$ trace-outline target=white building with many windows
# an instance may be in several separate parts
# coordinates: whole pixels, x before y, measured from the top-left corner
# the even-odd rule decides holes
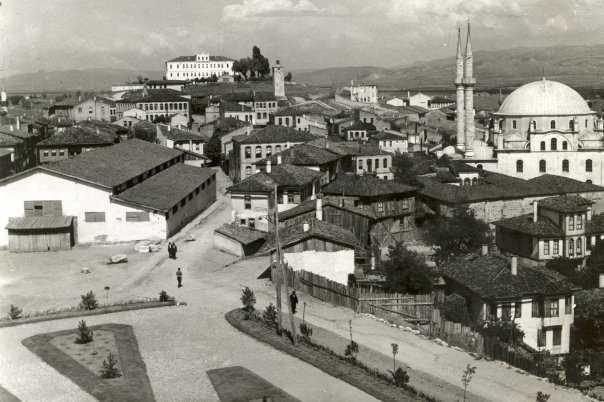
[[[231,76],[234,74],[233,69],[234,60],[223,56],[214,56],[207,53],[196,54],[198,55],[186,56],[180,56],[170,60],[166,61],[165,76],[166,80],[193,80],[197,78],[210,78],[213,76],[220,77],[226,75]]]

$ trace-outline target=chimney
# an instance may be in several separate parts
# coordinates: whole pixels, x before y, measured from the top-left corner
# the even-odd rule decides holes
[[[323,219],[322,198],[316,198],[316,219],[320,221],[324,220]]]
[[[481,251],[481,255],[484,256],[488,255],[488,252],[489,248],[488,244],[482,244]]]
[[[533,221],[535,224],[538,220],[538,202],[536,199],[533,203]]]
[[[270,157],[268,160],[267,158],[266,167],[266,173],[271,173],[271,162]]]
[[[604,273],[600,273],[598,279],[599,279],[599,283],[598,284],[599,288],[604,288]]]
[[[304,232],[308,232],[310,230],[310,226],[309,223],[305,222],[304,224],[303,222],[303,230]]]
[[[512,256],[511,261],[511,273],[513,276],[517,276],[517,256]]]
[[[282,157],[279,153],[277,156],[277,165],[281,165],[282,163]]]

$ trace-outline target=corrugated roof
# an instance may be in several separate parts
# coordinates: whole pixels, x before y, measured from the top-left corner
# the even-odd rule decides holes
[[[124,191],[113,197],[113,199],[162,211],[168,211],[197,188],[210,177],[216,174],[212,168],[202,168],[178,163],[154,175],[140,183]]]
[[[351,174],[339,174],[333,181],[322,188],[322,192],[325,194],[368,197],[401,194],[417,191],[415,187],[410,186],[391,180],[382,180],[370,175],[359,176]]]
[[[8,223],[5,229],[12,230],[31,230],[54,229],[66,228],[72,225],[73,216],[32,216],[30,217],[22,217],[10,218]]]

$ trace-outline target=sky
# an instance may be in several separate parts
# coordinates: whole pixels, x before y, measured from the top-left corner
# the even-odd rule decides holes
[[[257,45],[270,60],[280,59],[286,70],[315,69],[336,66],[370,65],[388,67],[408,65],[414,62],[453,56],[455,51],[456,26],[471,20],[473,50],[487,50],[529,46],[604,44],[604,0],[288,0],[104,0],[0,0],[0,76],[29,72],[110,67],[138,70],[163,70],[163,61],[178,56],[205,52],[237,58],[251,55],[252,46]]]

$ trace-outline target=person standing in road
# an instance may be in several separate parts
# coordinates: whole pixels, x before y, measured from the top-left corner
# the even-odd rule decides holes
[[[290,296],[290,305],[292,310],[292,314],[295,314],[296,312],[296,307],[298,303],[298,299],[295,290],[293,290]]]
[[[178,288],[181,288],[182,286],[182,276],[183,274],[181,268],[179,267],[176,272],[177,281],[178,285]]]
[[[177,247],[175,243],[174,242],[172,243],[173,257],[171,258],[176,259]]]

